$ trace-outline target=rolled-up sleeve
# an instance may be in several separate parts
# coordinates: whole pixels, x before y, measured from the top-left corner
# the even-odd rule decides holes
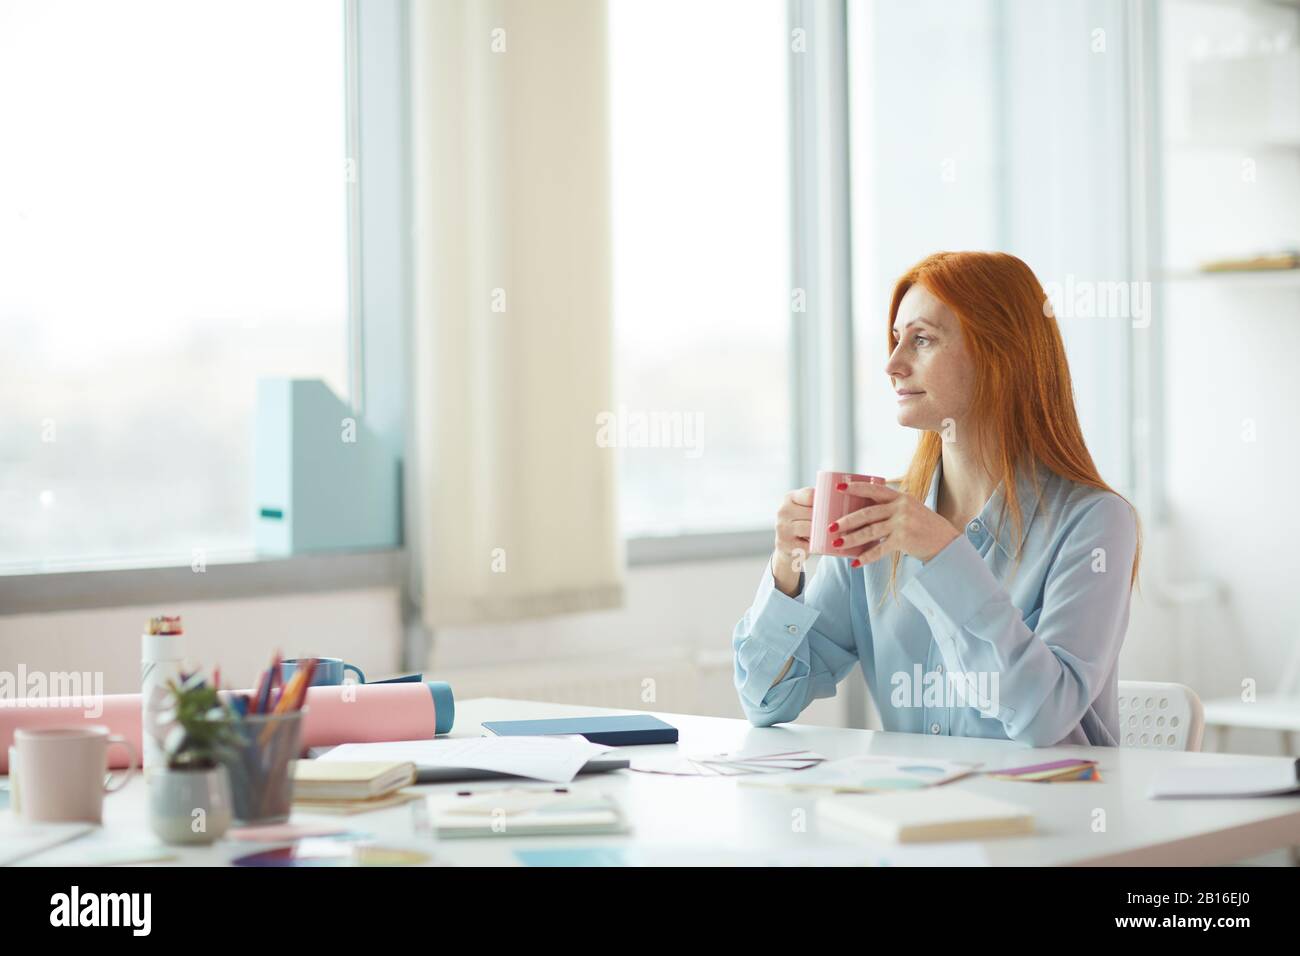
[[[965,535],[960,535],[922,566],[901,591],[928,619],[931,631],[950,674],[963,674],[974,683],[973,675],[997,675],[996,712],[985,714],[1001,721],[1008,737],[1035,746],[1052,746],[1068,736],[1100,693],[1102,683],[1115,667],[1128,624],[1130,605],[1130,573],[1136,547],[1136,520],[1126,500],[1108,494],[1087,507],[1064,537],[1046,576],[1039,619],[1032,631],[1000,582]]]
[[[733,631],[734,677],[742,708],[752,725],[765,726],[794,720],[813,699],[835,696],[837,684],[847,675],[859,658],[849,611],[847,559],[823,557],[805,591],[802,573],[798,596],[791,598],[776,587],[769,560],[753,602]],[[773,687],[774,681],[791,657],[795,658],[784,678]]]

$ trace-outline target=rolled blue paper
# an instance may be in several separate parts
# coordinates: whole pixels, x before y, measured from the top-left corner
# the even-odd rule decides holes
[[[435,734],[445,734],[451,731],[454,721],[454,697],[449,683],[438,681],[426,681],[434,701],[436,725]]]

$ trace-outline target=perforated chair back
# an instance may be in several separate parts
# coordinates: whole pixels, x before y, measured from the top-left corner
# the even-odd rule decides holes
[[[1118,685],[1121,746],[1142,749],[1200,751],[1204,732],[1204,712],[1200,699],[1192,689],[1184,684],[1121,680]]]

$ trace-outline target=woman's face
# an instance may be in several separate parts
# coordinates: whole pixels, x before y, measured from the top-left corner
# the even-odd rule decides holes
[[[974,370],[966,349],[958,319],[946,305],[920,283],[912,285],[904,295],[896,315],[893,333],[894,346],[885,370],[898,397],[898,424],[914,428],[944,432],[949,418],[959,426],[964,424],[971,404],[975,381]]]

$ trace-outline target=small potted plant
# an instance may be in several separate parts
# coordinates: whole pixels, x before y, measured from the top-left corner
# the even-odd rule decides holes
[[[222,760],[228,749],[239,742],[232,723],[236,718],[230,707],[218,694],[216,684],[210,685],[196,672],[167,683],[167,708],[160,715],[159,725],[170,728],[161,744],[166,756],[165,767],[152,771],[149,778],[151,827],[168,844],[210,844],[222,836],[231,824],[232,802],[228,774]]]

